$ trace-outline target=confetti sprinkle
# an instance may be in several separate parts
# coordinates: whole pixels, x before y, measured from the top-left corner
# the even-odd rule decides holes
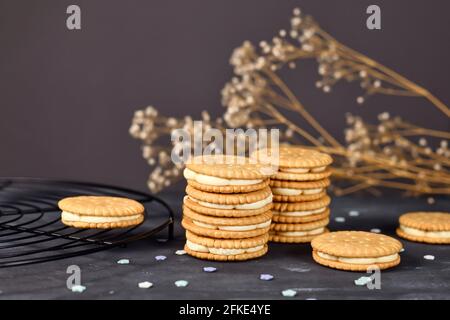
[[[345,218],[343,217],[337,217],[336,216],[335,221],[341,223],[345,222]]]
[[[168,239],[163,238],[159,238],[155,240],[158,242],[163,243],[164,243],[168,241]]]
[[[153,283],[146,281],[138,283],[138,287],[143,289],[147,289],[153,287]]]
[[[177,255],[185,255],[186,253],[186,251],[184,250],[178,250],[174,253]]]
[[[381,230],[377,228],[374,228],[370,230],[370,232],[375,233],[381,233]]]
[[[157,255],[159,256],[155,256],[155,260],[159,261],[163,261],[167,259],[167,257],[163,255]]]
[[[405,251],[405,249],[403,248],[401,249],[400,249],[399,253],[400,251],[400,253]]]
[[[360,215],[359,211],[353,210],[348,212],[349,216],[354,217],[356,217]]]
[[[77,293],[81,293],[85,291],[86,289],[86,287],[81,285],[74,285],[71,287],[71,291]]]
[[[294,297],[298,294],[297,293],[296,291],[291,289],[286,289],[288,290],[284,290],[281,292],[284,297]]]
[[[111,295],[115,293],[115,292],[116,291],[112,290],[110,291],[109,292],[110,296]]]
[[[426,255],[425,254],[424,259],[429,260],[435,260],[435,256],[431,255]]]
[[[217,271],[217,268],[213,267],[203,267],[203,271],[206,272],[210,273],[213,272]]]
[[[189,282],[185,280],[177,280],[179,281],[175,281],[175,285],[178,287],[184,287],[188,286]]]
[[[117,261],[117,264],[123,264],[121,265],[128,264],[130,263],[130,260],[128,259],[121,259]]]
[[[260,280],[269,281],[273,279],[274,277],[273,275],[269,274],[260,274]]]
[[[306,300],[317,300],[317,298],[306,298]]]
[[[360,286],[364,286],[371,282],[372,280],[372,278],[370,277],[363,276],[355,280],[354,281],[355,285]]]
[[[430,205],[435,203],[435,199],[432,197],[428,197],[427,199],[427,203],[430,204]]]

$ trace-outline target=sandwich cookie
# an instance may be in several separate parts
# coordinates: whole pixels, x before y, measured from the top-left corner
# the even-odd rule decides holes
[[[267,244],[268,238],[268,234],[261,235],[256,237],[241,239],[229,239],[225,240],[221,239],[214,239],[197,235],[189,231],[186,231],[186,238],[187,240],[184,249],[188,254],[197,258],[202,259],[220,261],[240,261],[247,260],[259,257],[265,254],[268,249]]]
[[[295,223],[293,224],[303,223],[320,220],[329,216],[330,212],[328,206],[331,200],[329,196],[325,196],[321,198],[313,201],[303,202],[274,202],[272,210],[273,216],[273,221],[277,223]]]
[[[260,215],[240,218],[220,217],[207,216],[197,213],[186,207],[184,207],[182,225],[185,229],[190,231],[195,234],[213,238],[233,239],[242,238],[248,238],[266,234],[270,228],[272,213],[268,211]]]
[[[286,145],[279,147],[279,165],[278,172],[271,178],[278,180],[308,181],[312,181],[324,179],[331,175],[331,171],[327,168],[332,162],[332,158],[327,154],[315,150],[292,146]],[[264,159],[272,153],[272,149],[260,149],[252,155],[258,159]]]
[[[320,264],[332,268],[351,271],[367,271],[369,267],[376,266],[380,269],[385,269],[393,267],[400,263],[400,258],[399,253],[402,248],[402,244],[397,240],[391,237],[385,235],[368,232],[356,231],[340,231],[321,235],[313,239],[311,243],[313,250],[313,259]]]
[[[269,182],[268,178],[275,173],[275,168],[261,163],[257,163],[248,158],[235,156],[223,155],[212,155],[192,158],[187,164],[183,174],[190,186],[203,191],[217,193],[245,193],[257,190],[262,189],[268,186]]]
[[[330,179],[321,179],[323,180],[311,181],[294,181],[272,180],[270,181],[270,185],[273,195],[273,200],[277,202],[295,202],[310,201],[318,199],[324,197],[326,193],[326,189],[330,184]]]
[[[143,205],[136,201],[131,199],[117,197],[97,196],[77,196],[63,199],[58,202],[58,207],[62,210],[61,217],[62,222],[66,225],[78,228],[95,228],[99,229],[120,228],[133,226],[142,223],[144,219],[144,213],[145,209]]]
[[[396,231],[397,235],[407,240],[432,244],[450,244],[450,213],[440,212],[412,212],[401,215],[399,219],[400,224]]]
[[[326,227],[329,222],[329,218],[324,218],[324,219],[307,223],[295,224],[290,223],[286,224],[280,223],[272,223],[269,235],[269,240],[274,242],[293,243],[302,243],[309,242],[316,237],[321,234],[329,232]]]
[[[205,192],[194,188],[189,185],[186,188],[186,192],[189,200],[195,202],[199,205],[208,208],[227,210],[254,210],[263,208],[272,203],[272,193],[270,187],[266,187],[263,189],[247,193],[223,194]]]

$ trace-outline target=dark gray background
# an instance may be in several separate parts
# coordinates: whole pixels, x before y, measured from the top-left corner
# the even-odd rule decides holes
[[[228,62],[232,49],[248,39],[255,43],[272,37],[280,28],[288,28],[291,11],[296,5],[315,17],[324,28],[342,42],[390,67],[433,92],[445,102],[449,102],[448,81],[450,47],[448,39],[450,6],[448,1],[368,1],[356,0],[334,1],[190,0],[176,1],[164,0],[118,1],[104,0],[38,1],[0,0],[0,175],[53,177],[104,182],[144,189],[149,169],[140,154],[139,143],[127,134],[134,110],[152,104],[168,115],[180,116],[190,114],[195,117],[205,108],[215,115],[221,115],[220,90],[233,74]],[[363,107],[356,106],[355,99],[359,92],[356,85],[339,85],[328,96],[313,88],[317,76],[314,62],[303,62],[294,74],[287,77],[302,101],[321,122],[335,134],[342,138],[345,111],[362,114],[369,119],[387,109],[421,125],[448,130],[449,120],[422,99],[376,96]],[[365,26],[365,10],[369,4],[379,4],[382,9],[382,31],[368,31]],[[82,10],[82,31],[68,31],[65,25],[66,7],[70,4],[79,4]]]

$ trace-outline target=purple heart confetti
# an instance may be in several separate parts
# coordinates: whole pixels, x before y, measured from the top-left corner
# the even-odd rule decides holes
[[[206,272],[210,273],[218,271],[217,270],[217,268],[213,267],[203,267],[203,271]]]
[[[155,260],[159,261],[163,261],[166,260],[167,257],[163,255],[157,255],[159,256],[155,256]]]

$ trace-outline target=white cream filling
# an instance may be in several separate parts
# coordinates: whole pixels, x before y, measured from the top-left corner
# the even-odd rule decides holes
[[[197,173],[187,168],[185,168],[183,172],[184,177],[188,180],[193,180],[199,183],[207,185],[218,186],[241,185],[251,185],[260,183],[264,180],[260,179],[229,179],[211,176]]]
[[[323,167],[305,168],[286,168],[280,167],[279,170],[283,172],[292,173],[307,173],[311,172],[316,173],[322,172],[326,170],[326,166],[321,166]]]
[[[355,258],[339,257],[331,255],[317,251],[317,255],[325,259],[329,260],[336,261],[353,264],[363,264],[384,263],[394,261],[398,258],[398,253],[386,256],[377,257],[369,258]]]
[[[297,237],[295,236],[303,236],[320,234],[324,232],[324,227],[305,231],[295,231],[283,232],[285,231],[279,232],[277,230],[276,234],[278,235],[287,236]]]
[[[288,216],[298,217],[311,215],[324,212],[327,208],[328,207],[324,207],[319,209],[300,211],[295,211],[281,212],[272,210],[272,213],[275,215]]]
[[[140,218],[142,215],[140,214],[127,216],[113,217],[98,216],[80,215],[64,211],[63,211],[61,215],[61,218],[66,221],[76,222],[97,223],[117,222],[133,220]]]
[[[187,247],[193,251],[209,253],[221,255],[232,255],[248,253],[255,252],[263,249],[264,245],[249,248],[241,249],[236,249],[214,248],[209,248],[205,246],[192,242],[188,239],[186,242]]]
[[[305,189],[301,189],[283,188],[273,188],[271,189],[273,193],[274,194],[278,195],[293,196],[302,195],[302,194],[306,195],[317,194],[323,191],[323,188]]]
[[[271,193],[267,198],[252,203],[238,204],[231,205],[219,204],[211,203],[203,201],[198,200],[188,196],[189,199],[205,207],[220,209],[241,209],[245,210],[258,209],[263,207],[272,202],[273,197]]]
[[[271,223],[271,220],[269,220],[259,224],[250,225],[232,226],[219,226],[208,224],[194,220],[192,220],[193,223],[198,226],[210,229],[222,230],[227,231],[246,231],[255,230],[257,229],[269,227]]]
[[[450,238],[450,231],[425,231],[413,228],[407,227],[400,225],[400,229],[404,231],[406,233],[410,235],[417,236],[421,236],[433,238]]]

